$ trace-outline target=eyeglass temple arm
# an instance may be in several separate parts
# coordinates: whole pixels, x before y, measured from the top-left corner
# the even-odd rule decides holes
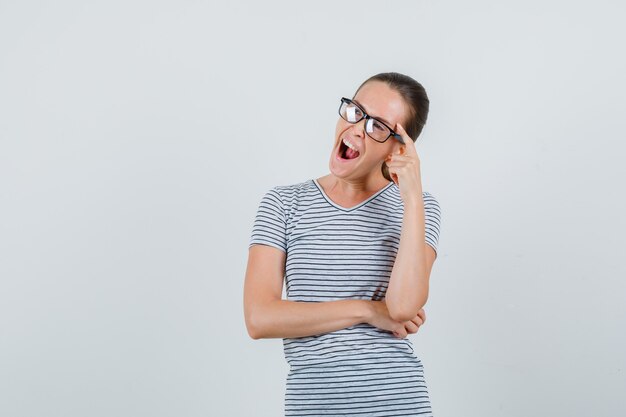
[[[405,142],[400,134],[396,133],[392,133],[392,136],[401,143],[404,144],[405,144]]]

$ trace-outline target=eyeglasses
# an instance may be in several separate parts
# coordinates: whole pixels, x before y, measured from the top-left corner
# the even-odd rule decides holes
[[[339,115],[345,120],[350,123],[355,124],[359,122],[364,118],[366,119],[365,127],[365,131],[368,136],[377,142],[384,143],[388,138],[392,136],[403,144],[405,143],[400,134],[395,132],[384,123],[381,121],[368,115],[361,107],[348,98],[342,97],[339,109]]]

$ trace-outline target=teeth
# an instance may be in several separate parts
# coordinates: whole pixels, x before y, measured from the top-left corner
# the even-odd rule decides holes
[[[359,150],[353,145],[344,138],[343,141],[343,143],[347,145],[349,147],[355,151],[359,152]]]

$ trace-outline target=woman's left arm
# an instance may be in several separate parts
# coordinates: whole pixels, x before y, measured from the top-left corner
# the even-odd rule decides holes
[[[413,142],[400,125],[398,125],[398,132],[403,136],[405,144],[404,151],[393,155],[389,158],[387,164],[390,174],[398,185],[403,201],[404,206],[403,221],[399,248],[395,260],[385,298],[390,315],[396,321],[406,321],[415,317],[420,309],[426,304],[428,298],[430,273],[436,257],[434,249],[425,242],[425,214],[420,171],[420,161]]]

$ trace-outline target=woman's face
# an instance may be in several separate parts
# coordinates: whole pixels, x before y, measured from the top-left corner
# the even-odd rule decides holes
[[[391,136],[383,143],[378,142],[368,136],[365,132],[365,118],[356,124],[352,124],[339,117],[338,118],[334,145],[329,164],[330,171],[336,176],[342,178],[354,179],[382,175],[381,166],[387,156],[397,151],[404,146]],[[369,115],[382,121],[397,132],[397,124],[405,122],[405,117],[408,113],[408,108],[401,96],[384,82],[376,81],[370,81],[361,88],[353,99]],[[359,150],[359,156],[348,160],[340,158],[341,142],[345,138]]]

